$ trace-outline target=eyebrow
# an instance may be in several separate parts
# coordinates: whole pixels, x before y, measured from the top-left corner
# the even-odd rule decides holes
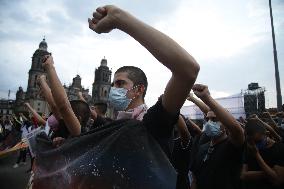
[[[114,84],[118,84],[117,85],[126,83],[126,81],[124,80],[120,80],[122,79],[114,81],[113,85]]]

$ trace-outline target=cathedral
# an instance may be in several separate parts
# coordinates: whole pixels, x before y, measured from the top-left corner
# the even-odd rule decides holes
[[[38,49],[34,53],[32,57],[32,62],[31,67],[29,71],[28,83],[26,93],[21,86],[16,93],[16,99],[14,103],[14,113],[23,113],[27,111],[24,106],[24,102],[29,102],[36,111],[41,114],[49,114],[48,106],[47,102],[43,99],[39,93],[39,88],[37,84],[37,80],[40,75],[46,74],[42,66],[43,55],[49,54],[48,49],[47,51],[48,46],[45,37],[40,43]],[[97,103],[104,103],[108,104],[108,96],[111,86],[111,76],[112,72],[107,65],[107,61],[104,57],[101,62],[99,67],[95,69],[95,75],[93,84],[92,97],[89,93],[89,89],[85,89],[81,84],[81,77],[78,75],[75,76],[71,85],[67,86],[64,84],[63,86],[70,101],[73,100],[79,100],[77,95],[80,90],[88,103],[88,104],[93,105]],[[112,114],[111,108],[109,109],[107,114]]]

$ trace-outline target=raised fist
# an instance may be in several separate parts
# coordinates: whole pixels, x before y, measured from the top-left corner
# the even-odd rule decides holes
[[[45,58],[43,62],[43,67],[45,67],[49,65],[53,65],[54,64],[53,57],[50,55],[46,55],[44,56]]]
[[[193,93],[189,93],[188,97],[187,95],[187,100],[192,101],[192,100],[194,97],[193,98]]]
[[[203,98],[210,96],[210,93],[208,89],[208,86],[200,84],[195,84],[192,88],[193,91],[196,96],[202,99]]]
[[[92,19],[88,18],[89,26],[89,28],[96,32],[97,33],[107,33],[116,28],[118,23],[117,20],[119,13],[120,15],[121,9],[111,5],[108,5],[103,7],[98,7],[94,13],[93,12],[93,17]]]

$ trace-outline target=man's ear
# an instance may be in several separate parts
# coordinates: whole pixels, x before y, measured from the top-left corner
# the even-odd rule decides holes
[[[145,89],[144,85],[139,85],[137,88],[137,92],[138,96],[143,96],[143,94],[145,90]]]

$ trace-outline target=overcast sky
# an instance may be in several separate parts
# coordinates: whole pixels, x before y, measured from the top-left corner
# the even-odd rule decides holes
[[[276,106],[275,80],[268,0],[149,0],[115,0],[111,1],[97,0],[72,0],[0,0],[0,98],[7,98],[8,89],[12,91],[11,97],[14,98],[18,87],[21,86],[26,90],[32,55],[45,34],[48,45],[48,50],[53,54],[57,71],[62,83],[70,84],[77,73],[82,77],[82,83],[85,88],[89,88],[91,93],[95,67],[99,66],[101,59],[105,56],[108,61],[108,65],[113,71],[124,65],[138,66],[144,70],[148,78],[149,84],[146,100],[148,105],[152,105],[162,93],[170,77],[171,73],[157,61],[138,43],[125,34],[119,31],[114,31],[108,34],[99,35],[88,29],[87,19],[98,6],[108,4],[113,4],[125,9],[140,19],[166,33],[184,47],[199,63],[201,67],[197,82],[207,84],[214,97],[221,97],[240,93],[241,89],[246,89],[249,82],[257,82],[266,88],[266,107]],[[282,96],[284,96],[284,0],[272,0],[273,4],[275,32],[276,34]]]

